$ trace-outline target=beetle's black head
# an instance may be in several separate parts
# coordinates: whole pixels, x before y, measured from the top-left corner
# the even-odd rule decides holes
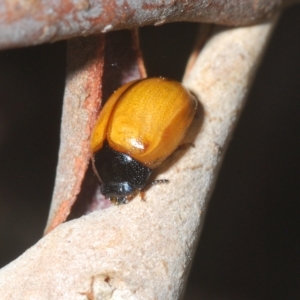
[[[102,183],[100,187],[100,190],[103,195],[105,195],[106,198],[110,198],[111,201],[116,204],[124,204],[128,203],[128,200],[134,197],[140,189],[139,189],[127,182],[110,182],[108,183]]]
[[[94,165],[102,182],[100,188],[102,194],[106,197],[111,199],[113,203],[120,204],[127,203],[129,199],[133,198],[145,185],[152,171],[153,170],[143,165],[139,162],[128,155],[114,150],[106,142],[101,149],[94,154]]]

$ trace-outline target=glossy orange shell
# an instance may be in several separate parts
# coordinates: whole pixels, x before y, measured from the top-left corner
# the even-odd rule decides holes
[[[112,149],[129,155],[146,166],[151,168],[155,168],[159,165],[178,147],[193,119],[197,108],[197,100],[178,82],[163,78],[149,78],[128,83],[117,90],[108,100],[104,106],[100,114],[92,136],[91,143],[92,152],[98,151],[102,146],[106,139]]]

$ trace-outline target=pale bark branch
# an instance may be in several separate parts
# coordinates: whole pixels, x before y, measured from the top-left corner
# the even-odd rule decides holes
[[[99,211],[61,225],[51,232],[16,260],[0,271],[0,291],[1,299],[133,299],[178,299],[182,293],[187,277],[188,270],[198,239],[203,218],[203,212],[211,193],[226,146],[234,128],[269,36],[276,22],[273,20],[264,24],[243,28],[217,28],[202,50],[185,76],[184,83],[198,96],[203,109],[199,109],[197,116],[185,141],[195,144],[185,151],[177,151],[158,173],[160,178],[167,178],[171,181],[168,185],[154,186],[147,193],[146,203],[136,198],[130,204]]]

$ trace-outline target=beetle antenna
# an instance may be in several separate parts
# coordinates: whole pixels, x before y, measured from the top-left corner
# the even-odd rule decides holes
[[[155,180],[149,183],[150,186],[152,186],[160,184],[165,184],[171,182],[167,179],[157,179],[159,180]]]
[[[91,158],[92,166],[93,170],[98,179],[101,185],[102,183],[103,185],[103,181],[102,181],[100,176],[95,165],[95,160],[93,154]]]

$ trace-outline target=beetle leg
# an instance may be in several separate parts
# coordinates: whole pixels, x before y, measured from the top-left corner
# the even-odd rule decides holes
[[[176,150],[179,151],[184,151],[190,148],[191,147],[195,148],[195,144],[191,142],[186,142],[188,143],[184,143],[178,146]]]
[[[165,184],[171,182],[167,179],[159,179],[152,181],[146,185],[143,189],[139,191],[139,194],[142,200],[142,201],[146,201],[146,190],[147,190],[152,186],[160,184]]]

